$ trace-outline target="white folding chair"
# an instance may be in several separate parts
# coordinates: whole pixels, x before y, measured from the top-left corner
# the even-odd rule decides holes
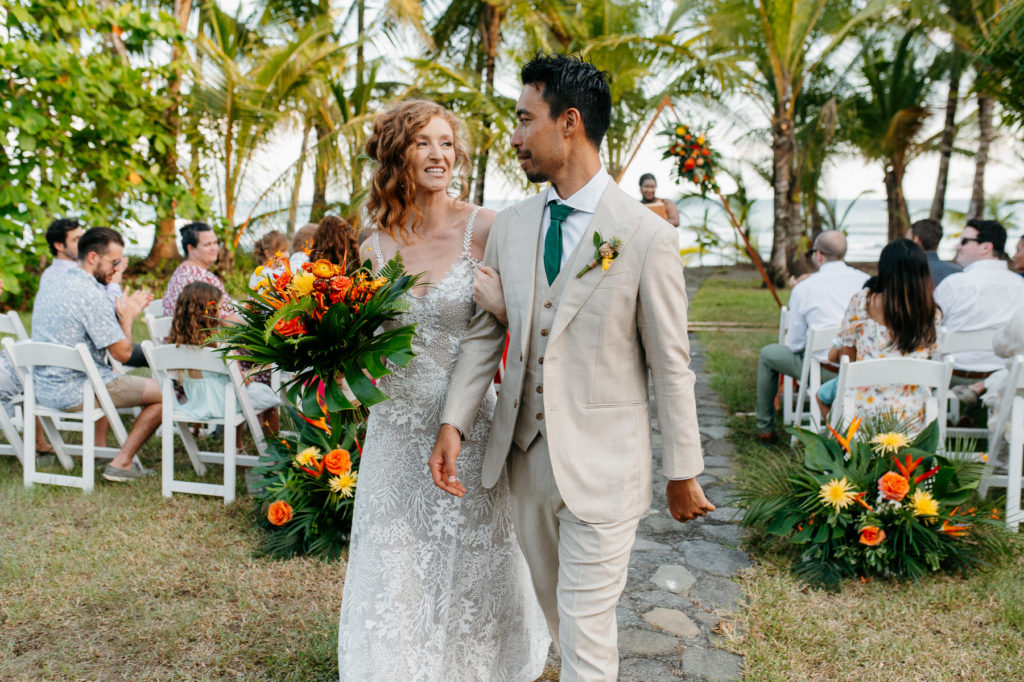
[[[143,311],[145,315],[150,315],[154,317],[159,317],[164,316],[162,298],[154,298],[151,302]]]
[[[994,334],[998,331],[998,327],[994,327],[968,331],[951,332],[943,325],[939,330],[938,354],[939,359],[948,355],[955,356],[960,353],[976,351],[992,351]],[[948,435],[953,436],[962,436],[976,438],[985,437],[986,429],[954,426],[948,429]],[[960,419],[960,404],[951,390],[947,395],[950,403],[948,409],[950,418],[955,425]],[[954,369],[954,375],[963,376],[963,371]],[[977,380],[981,380],[985,376],[978,376]]]
[[[95,457],[114,458],[119,449],[95,445],[95,424],[106,415],[119,445],[123,446],[127,438],[127,433],[97,368],[84,343],[71,347],[50,343],[30,341],[13,342],[9,337],[2,342],[14,365],[21,371],[24,391],[23,414],[24,443],[35,443],[35,417],[45,424],[49,420],[65,422],[76,421],[82,423],[82,445],[72,445],[64,442],[56,428],[46,430],[63,469],[69,471],[74,467],[69,454],[80,454],[82,458],[82,476],[41,473],[35,471],[35,457],[23,457],[24,485],[29,488],[36,483],[82,488],[87,494],[95,487]],[[76,411],[59,410],[36,404],[33,371],[34,367],[59,367],[83,372],[86,378],[82,387],[82,408]]]
[[[163,403],[163,421],[161,427],[162,449],[162,494],[168,498],[175,492],[219,496],[229,505],[235,498],[236,466],[258,466],[260,457],[265,453],[265,441],[236,361],[222,359],[210,349],[169,345],[158,346],[147,340],[141,344],[150,367],[161,386]],[[173,382],[175,372],[189,370],[228,376],[230,380],[225,385],[223,417],[210,419],[197,419],[181,411],[175,396]],[[217,484],[183,481],[174,478],[174,431],[176,427],[184,443],[194,470],[201,475],[206,471],[205,463],[223,464],[224,469],[223,484]],[[201,451],[196,446],[188,430],[189,424],[222,425],[224,433],[224,452]],[[257,455],[236,453],[236,427],[243,423],[247,424],[256,444]]]
[[[155,344],[163,344],[170,332],[173,321],[173,317],[169,316],[154,316],[147,312],[144,316],[144,320],[151,339]]]
[[[822,382],[822,363],[814,357],[818,352],[826,350],[831,347],[832,339],[839,333],[840,327],[836,326],[811,328],[808,333],[795,408],[792,424],[798,428],[808,428],[820,433],[823,426],[823,418],[816,397]],[[808,413],[804,412],[804,402],[808,403]]]
[[[23,394],[11,398],[11,405],[14,409],[13,419],[1,405],[0,407],[0,429],[8,443],[0,443],[0,455],[14,455],[21,463],[24,455],[24,448],[18,425],[21,421],[21,404],[23,400]],[[13,336],[15,340],[27,340],[28,335],[17,313],[12,311],[0,315],[0,335]],[[20,371],[16,366],[12,368],[19,381],[22,380]]]
[[[794,423],[794,401],[795,379],[787,375],[782,375],[782,395],[781,400],[784,424],[790,424]],[[779,320],[778,343],[783,345],[787,337],[790,317],[790,311],[787,306],[782,306],[780,310]]]
[[[830,420],[834,427],[855,416],[854,398],[848,394],[847,388],[866,386],[891,385],[916,385],[934,390],[925,405],[925,424],[938,420],[940,450],[945,451],[947,405],[946,400],[954,360],[953,356],[948,356],[942,361],[900,357],[874,359],[851,362],[848,356],[841,357],[836,400],[830,413]]]
[[[1022,467],[1024,460],[1024,355],[1017,355],[1012,360],[1007,378],[1003,386],[997,420],[989,431],[988,460],[978,492],[984,497],[991,486],[1006,487],[1006,521],[1008,529],[1016,531],[1020,522],[1024,520],[1024,513],[1021,509]],[[1009,442],[1006,474],[995,474],[995,468],[1000,460],[1000,454],[1004,440]]]

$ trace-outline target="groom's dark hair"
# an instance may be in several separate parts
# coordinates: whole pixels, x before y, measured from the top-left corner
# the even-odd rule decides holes
[[[549,106],[550,116],[555,118],[568,109],[575,108],[580,112],[587,139],[598,149],[610,125],[611,97],[606,74],[600,71],[592,64],[585,62],[577,55],[545,54],[538,52],[521,70],[522,85],[543,85],[542,96]]]

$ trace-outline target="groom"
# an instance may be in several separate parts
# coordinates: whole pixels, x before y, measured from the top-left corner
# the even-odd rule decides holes
[[[510,347],[483,468],[483,485],[493,486],[507,467],[517,533],[552,635],[561,648],[563,680],[616,680],[618,663],[615,607],[626,581],[628,562],[640,516],[650,507],[652,478],[648,370],[654,385],[670,513],[682,522],[713,510],[695,478],[703,469],[686,327],[687,301],[675,229],[623,192],[602,168],[598,150],[610,122],[611,96],[604,74],[573,56],[538,56],[523,67],[512,145],[530,182],[551,182],[548,189],[498,214],[491,231],[483,259],[499,273],[506,301]],[[466,492],[455,472],[463,434],[469,430],[503,352],[506,329],[491,315],[478,309],[460,346],[430,464],[435,484],[456,496]],[[602,242],[622,241],[607,271],[595,260],[595,235]]]

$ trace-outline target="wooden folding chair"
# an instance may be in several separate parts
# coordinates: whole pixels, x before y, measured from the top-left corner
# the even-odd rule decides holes
[[[832,339],[839,333],[839,326],[813,328],[809,329],[805,350],[792,424],[798,428],[809,428],[817,432],[821,432],[824,420],[816,399],[817,393],[822,383],[822,363],[814,357],[816,353],[830,348]],[[803,412],[805,401],[808,406],[808,413]]]
[[[175,492],[208,495],[223,497],[225,505],[235,500],[236,466],[258,466],[260,456],[265,454],[265,441],[255,412],[248,395],[237,363],[232,360],[225,360],[210,349],[170,345],[158,346],[147,340],[141,344],[154,376],[161,384],[163,407],[163,421],[161,427],[162,449],[162,495],[170,498]],[[176,371],[198,371],[230,377],[224,389],[224,415],[218,418],[198,419],[181,411],[174,393],[173,377]],[[223,483],[217,484],[182,481],[174,478],[174,435],[175,427],[182,439],[194,470],[201,475],[206,472],[205,463],[222,464],[224,468]],[[190,424],[222,425],[224,433],[224,448],[222,452],[204,451],[198,449],[188,430]],[[236,427],[243,423],[247,425],[256,443],[257,455],[236,453]]]
[[[1021,509],[1022,475],[1022,463],[1024,459],[1024,355],[1017,355],[1012,360],[1007,378],[1003,386],[997,420],[990,428],[988,438],[989,447],[988,460],[978,493],[985,496],[991,486],[1006,487],[1006,521],[1008,529],[1016,531],[1024,516]],[[995,474],[995,468],[1001,461],[1002,445],[1007,440],[1009,445],[1006,474]]]
[[[6,337],[2,343],[13,363],[21,371],[24,391],[23,412],[24,443],[35,443],[35,418],[39,416],[41,423],[78,422],[82,424],[82,445],[72,445],[64,442],[57,428],[46,430],[63,469],[69,471],[74,467],[70,454],[80,454],[82,458],[82,477],[64,474],[39,473],[35,469],[35,458],[26,456],[22,459],[25,487],[38,483],[80,488],[87,493],[93,491],[95,480],[95,458],[100,457],[111,459],[116,456],[119,449],[95,445],[95,424],[105,416],[119,444],[123,446],[127,438],[127,433],[97,368],[85,344],[81,343],[71,347],[50,343],[31,341],[14,342]],[[76,411],[57,410],[36,403],[33,371],[35,367],[60,367],[84,373],[85,377],[82,388],[82,408]]]
[[[0,455],[13,455],[22,463],[24,454],[24,448],[18,425],[22,419],[21,404],[23,400],[23,394],[11,398],[11,405],[14,409],[13,419],[1,405],[0,407],[0,429],[8,443],[0,443]],[[0,315],[0,335],[12,336],[16,340],[28,340],[28,335],[17,313],[12,311]],[[15,365],[13,369],[19,381],[23,383],[20,370]]]
[[[933,394],[927,399],[925,407],[925,424],[938,420],[940,450],[945,450],[947,404],[946,400],[954,360],[953,356],[948,356],[942,361],[900,357],[874,359],[851,362],[848,356],[841,357],[836,400],[830,413],[830,422],[837,427],[844,422],[858,415],[854,414],[854,401],[846,389],[852,387],[887,385],[915,385],[933,389]]]

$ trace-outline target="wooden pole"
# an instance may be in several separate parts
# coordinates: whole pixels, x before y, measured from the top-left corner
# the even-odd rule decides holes
[[[747,237],[740,227],[738,222],[721,190],[716,188],[716,191],[729,217],[732,224],[742,239],[749,255],[761,274],[763,280],[772,294],[779,308],[782,308],[782,303],[772,283],[765,270],[762,262],[758,253],[752,246]]]
[[[620,183],[627,169],[631,164],[639,150],[643,142],[658,119],[661,113],[666,106],[674,110],[667,94],[662,99],[657,108],[655,113],[640,139],[636,145],[629,159],[620,171],[618,175],[615,179],[616,183]]]

